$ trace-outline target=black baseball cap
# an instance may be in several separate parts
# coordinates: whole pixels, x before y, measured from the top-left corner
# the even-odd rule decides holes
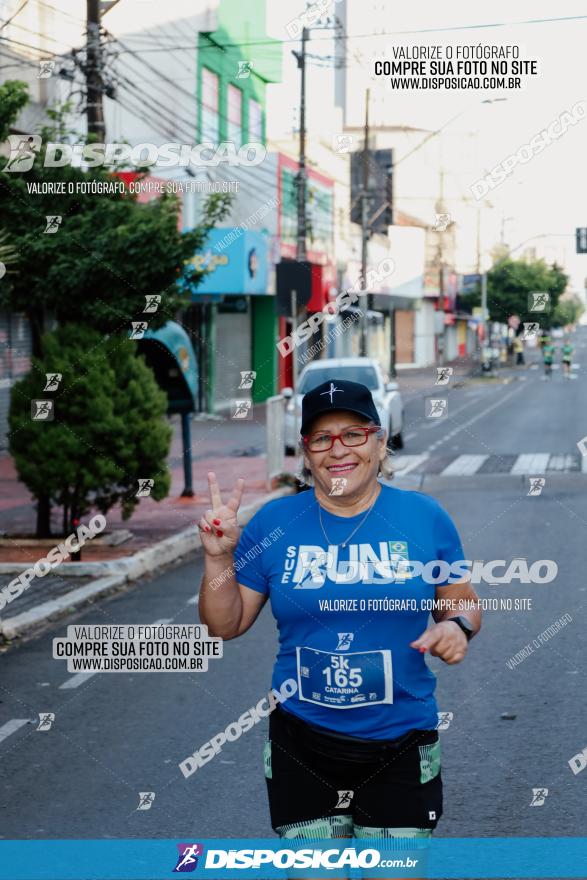
[[[342,410],[351,412],[370,420],[379,427],[381,422],[370,391],[365,385],[347,380],[335,380],[334,378],[322,383],[314,389],[306,393],[302,400],[302,420],[300,432],[303,435],[307,433],[312,421],[324,413],[336,410]]]

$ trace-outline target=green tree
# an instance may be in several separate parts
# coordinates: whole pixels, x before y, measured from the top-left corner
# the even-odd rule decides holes
[[[72,518],[86,515],[93,506],[105,514],[117,502],[121,502],[123,519],[129,518],[140,499],[136,497],[139,479],[154,479],[151,497],[159,501],[169,493],[170,477],[166,462],[173,430],[165,421],[167,397],[157,385],[151,370],[136,353],[135,342],[123,337],[111,337],[106,341],[94,330],[70,324],[42,337],[42,358],[35,358],[32,370],[14,385],[9,415],[10,449],[20,477],[37,501],[37,536],[50,536],[50,511],[53,504],[63,506],[63,530],[67,531]],[[31,410],[32,400],[54,400],[53,420],[33,420]],[[47,373],[58,373],[63,377],[55,391],[44,391]]]
[[[487,284],[488,292],[487,297],[490,320],[506,323],[509,316],[518,315],[522,322],[538,321],[542,327],[550,328],[553,311],[560,296],[566,288],[568,278],[556,264],[549,266],[542,260],[527,262],[523,260],[505,259],[493,267],[488,274]],[[535,292],[548,292],[550,296],[549,308],[543,312],[531,311],[529,307],[529,294]]]
[[[205,272],[192,264],[191,258],[204,247],[208,232],[229,213],[231,201],[230,194],[214,194],[204,201],[201,222],[195,229],[182,233],[179,228],[180,201],[175,194],[166,194],[147,203],[138,203],[136,194],[122,193],[93,194],[75,191],[77,184],[118,182],[117,167],[94,167],[87,171],[72,166],[43,167],[48,141],[63,142],[65,109],[48,113],[48,125],[41,130],[42,142],[38,155],[30,171],[0,171],[0,228],[7,229],[19,252],[19,271],[0,286],[0,308],[24,312],[31,322],[34,355],[41,355],[41,339],[51,317],[61,324],[69,322],[87,324],[105,334],[128,332],[132,321],[144,320],[145,295],[162,295],[158,311],[147,316],[150,330],[159,328],[190,302],[190,288],[198,285]],[[20,109],[26,104],[27,94],[22,82],[10,81],[0,86],[0,139],[6,137]],[[45,233],[47,216],[61,215],[62,221],[56,233]],[[57,194],[52,189],[56,183],[66,190]],[[69,132],[70,141],[79,142],[80,138]]]
[[[167,494],[170,482],[165,463],[171,432],[163,420],[166,409],[165,395],[157,389],[153,375],[127,338],[133,321],[147,321],[150,330],[159,328],[190,302],[191,289],[197,286],[205,273],[193,265],[192,257],[203,249],[209,231],[229,213],[231,196],[215,193],[204,202],[200,225],[185,233],[180,232],[180,202],[174,194],[164,195],[144,205],[129,191],[99,194],[76,191],[78,184],[119,182],[119,167],[44,167],[48,142],[79,143],[81,138],[65,129],[66,107],[49,110],[37,157],[28,171],[0,170],[0,229],[6,230],[2,244],[16,269],[0,279],[0,308],[26,313],[32,326],[33,360],[31,373],[11,389],[10,446],[20,476],[37,500],[37,535],[49,535],[52,503],[64,506],[64,523],[94,506],[105,512],[119,500],[126,519],[136,506],[137,479],[157,479],[150,496],[158,500]],[[29,99],[25,84],[10,80],[0,85],[0,141],[8,136],[16,118]],[[44,389],[46,372],[62,373],[63,380],[55,400],[55,422],[31,420],[31,400],[51,397]],[[46,233],[46,217],[60,214],[62,221],[56,233]],[[146,296],[161,295],[158,311],[145,314]],[[46,333],[57,324],[58,333]]]
[[[573,297],[559,301],[554,310],[552,318],[552,325],[555,327],[562,327],[574,324],[578,321],[580,317],[586,308],[577,296]]]

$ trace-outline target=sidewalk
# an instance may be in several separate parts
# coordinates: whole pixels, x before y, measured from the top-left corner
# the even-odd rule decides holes
[[[206,420],[194,419],[192,426],[193,478],[194,498],[181,498],[184,483],[180,424],[176,419],[173,424],[174,434],[168,463],[173,478],[169,496],[158,503],[147,497],[141,499],[130,520],[123,521],[119,506],[112,508],[107,515],[107,532],[125,529],[132,533],[131,539],[115,546],[104,544],[98,538],[87,543],[82,552],[83,562],[100,561],[127,556],[194,525],[209,506],[207,471],[215,471],[224,499],[228,497],[239,476],[246,478],[243,507],[259,500],[266,494],[264,445],[265,447],[264,407],[256,407],[253,422],[237,424],[229,418]],[[36,524],[35,502],[26,488],[18,479],[11,456],[3,455],[0,459],[0,531],[3,537],[0,543],[0,563],[36,561],[63,538],[57,537],[49,543],[21,542],[18,537],[34,535]],[[52,515],[52,531],[55,536],[62,536],[61,522],[62,508],[54,508]],[[261,416],[263,423],[254,425]]]

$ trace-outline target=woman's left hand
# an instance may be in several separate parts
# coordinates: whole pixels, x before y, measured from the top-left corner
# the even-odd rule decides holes
[[[416,640],[410,643],[411,648],[419,650],[423,653],[429,651],[431,655],[439,657],[448,664],[454,664],[462,661],[467,653],[468,645],[467,637],[458,625],[447,620],[435,624],[430,627]]]

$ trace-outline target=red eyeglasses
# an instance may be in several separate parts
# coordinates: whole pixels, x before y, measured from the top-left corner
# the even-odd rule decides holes
[[[302,437],[303,443],[307,450],[314,452],[327,452],[333,447],[335,439],[339,439],[342,444],[346,447],[358,447],[366,444],[369,435],[381,431],[381,426],[371,426],[367,427],[359,426],[350,426],[340,433],[336,435],[326,431],[313,432],[313,434]]]

